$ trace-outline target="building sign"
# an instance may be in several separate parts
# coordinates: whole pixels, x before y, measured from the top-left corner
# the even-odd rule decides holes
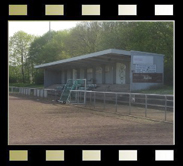
[[[136,64],[135,67],[135,73],[156,73],[156,65],[155,64],[153,65],[140,64]]]
[[[162,73],[133,73],[133,82],[136,83],[162,83],[163,77]]]
[[[133,56],[133,64],[151,64],[152,66],[153,62],[153,56]]]

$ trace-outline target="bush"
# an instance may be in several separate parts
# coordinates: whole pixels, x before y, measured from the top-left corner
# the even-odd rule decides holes
[[[34,76],[34,80],[33,80],[35,84],[44,84],[44,75],[43,71],[39,70],[41,71],[36,72]]]
[[[15,77],[11,77],[10,75],[9,79],[9,83],[17,83],[17,78]]]
[[[164,84],[170,86],[174,85],[173,84],[173,78],[174,80],[173,75],[173,69],[172,71],[173,67],[169,65],[170,66],[166,65],[164,72]]]

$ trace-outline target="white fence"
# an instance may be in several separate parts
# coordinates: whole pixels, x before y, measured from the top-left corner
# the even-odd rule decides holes
[[[52,89],[43,89],[37,88],[21,87],[16,87],[10,86],[9,89],[9,93],[13,93],[25,95],[29,96],[33,96],[43,98],[49,98],[56,99],[61,96],[60,95],[60,94],[58,90]]]
[[[153,119],[160,119],[158,120],[173,122],[174,110],[174,96],[172,95],[146,94],[138,93],[112,92],[90,91],[85,91],[71,90],[71,96],[78,96],[77,101],[75,97],[72,97],[71,102],[72,104],[72,98],[76,104],[79,103],[84,100],[85,102],[85,106],[89,108],[94,109],[98,111],[106,111],[108,110],[112,112],[117,113],[124,115],[127,115],[142,116],[146,118]]]
[[[120,113],[123,115],[142,116],[146,118],[152,119],[156,119],[168,122],[173,122],[174,110],[174,96],[172,95],[147,94],[137,93],[114,92],[89,91],[77,90],[76,90],[71,90],[70,101],[70,103],[77,104],[83,104],[83,106],[100,111],[106,111],[110,110],[112,112],[116,113]],[[56,101],[60,98],[62,92],[54,89],[43,89],[23,87],[11,87],[13,86],[9,87],[9,93],[13,93],[42,98],[47,98]]]

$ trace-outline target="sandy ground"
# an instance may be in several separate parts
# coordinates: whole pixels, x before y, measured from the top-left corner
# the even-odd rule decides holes
[[[94,111],[93,109],[86,107],[76,107],[72,105],[63,105],[56,102],[31,97],[10,95],[9,98],[9,110],[8,114],[9,126],[9,145],[80,145],[87,145],[91,144],[102,145],[155,145],[173,145],[173,123],[169,123],[133,117],[111,113],[104,111],[97,111],[97,105]],[[124,106],[119,106],[118,111],[123,110]],[[133,108],[131,113],[135,113],[137,109]],[[163,119],[164,114],[161,113]],[[142,113],[144,115],[144,108]],[[159,117],[159,114],[155,115]],[[170,119],[172,119],[172,113]]]

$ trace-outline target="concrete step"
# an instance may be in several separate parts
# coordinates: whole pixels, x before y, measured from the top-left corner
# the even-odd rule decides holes
[[[97,85],[99,86],[95,89],[93,90],[96,91],[102,91],[117,92],[129,92],[130,90],[130,85],[128,84],[121,85],[115,84],[111,84],[113,85]]]
[[[56,88],[61,87],[65,84],[55,84],[51,85],[45,88],[46,89],[58,89]]]

